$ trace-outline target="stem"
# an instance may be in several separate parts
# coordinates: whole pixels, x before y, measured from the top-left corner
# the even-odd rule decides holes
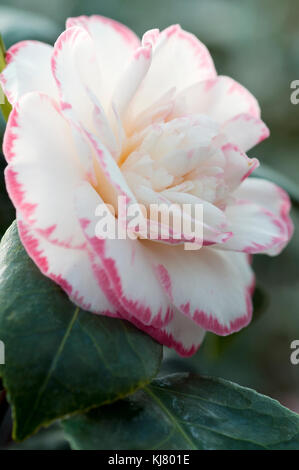
[[[0,84],[0,108],[5,121],[7,121],[12,108],[5,95]],[[2,38],[0,34],[0,74],[6,66],[5,56],[6,52],[5,46]]]

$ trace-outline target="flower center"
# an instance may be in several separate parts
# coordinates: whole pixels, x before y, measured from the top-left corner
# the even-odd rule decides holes
[[[219,176],[223,171],[219,157],[217,162],[217,136],[219,132],[218,125],[208,117],[201,115],[195,115],[173,119],[172,121],[152,124],[128,138],[121,156],[119,165],[126,180],[138,201],[146,205],[164,196],[173,198],[176,193],[187,193],[213,203],[222,196],[219,192]]]

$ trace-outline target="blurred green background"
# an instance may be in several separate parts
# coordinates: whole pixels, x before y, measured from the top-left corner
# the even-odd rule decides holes
[[[299,105],[292,105],[290,99],[290,83],[299,78],[299,0],[93,0],[14,0],[0,1],[0,29],[7,46],[24,39],[37,39],[53,43],[64,27],[65,18],[82,14],[99,14],[111,17],[128,25],[140,35],[145,31],[154,27],[163,28],[174,23],[180,23],[183,28],[196,34],[208,47],[212,54],[219,74],[231,76],[249,89],[257,98],[261,105],[263,118],[271,130],[270,138],[251,152],[251,156],[259,157],[262,165],[260,173],[269,171],[264,165],[280,174],[269,175],[277,181],[283,175],[290,179],[282,181],[284,187],[292,193],[294,202],[293,219],[297,229],[291,243],[281,256],[274,258],[259,256],[253,257],[259,289],[255,297],[256,309],[254,322],[242,332],[227,338],[219,338],[210,334],[196,357],[187,360],[179,358],[171,351],[166,351],[163,371],[192,370],[208,375],[222,376],[276,398],[295,411],[299,412],[299,367],[290,363],[290,341],[299,338],[299,242],[297,234],[299,229],[299,131]],[[4,232],[14,217],[14,212],[7,198],[2,180],[0,202],[0,234]],[[1,158],[1,169],[6,165]],[[1,122],[1,135],[5,124]],[[54,438],[55,446],[61,445]]]

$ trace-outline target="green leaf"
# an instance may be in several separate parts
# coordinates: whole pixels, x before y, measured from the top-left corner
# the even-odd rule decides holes
[[[172,375],[159,379],[127,398],[114,404],[95,409],[84,415],[78,415],[63,422],[63,427],[73,449],[138,450],[153,449],[157,450],[218,449],[299,449],[299,416],[285,408],[277,402],[250,389],[242,387],[222,379],[206,378],[187,373]]]
[[[0,108],[5,121],[7,121],[12,108],[5,95],[2,89],[1,84],[0,86]],[[0,36],[0,73],[2,72],[6,65],[5,56],[5,48],[1,35]]]
[[[2,71],[5,67],[6,66],[5,55],[6,52],[5,47],[1,34],[0,35],[0,72],[2,72]]]
[[[148,383],[157,373],[161,362],[162,346],[125,321],[98,316],[82,310],[71,303],[67,297],[57,285],[42,275],[26,253],[19,239],[15,222],[4,236],[0,246],[0,337],[5,344],[6,364],[0,368],[0,372],[12,407],[14,422],[14,439],[22,440],[34,432],[42,425],[47,425],[56,419],[106,403],[110,403],[131,393]]]
[[[9,442],[6,446],[0,447],[0,451],[3,450],[66,450],[70,450],[70,447],[68,443],[65,438],[63,431],[59,425],[55,423],[47,428],[43,428],[37,433],[31,437],[20,443]]]

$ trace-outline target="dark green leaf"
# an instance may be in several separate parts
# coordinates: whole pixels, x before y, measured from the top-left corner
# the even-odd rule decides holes
[[[119,449],[137,450],[154,449],[158,450],[191,449],[299,449],[299,416],[285,408],[275,401],[254,391],[221,379],[206,378],[190,374],[175,374],[165,378],[157,379],[151,384],[122,401],[93,410],[84,415],[78,415],[63,422],[64,429],[73,449]]]
[[[0,368],[0,372],[12,406],[14,421],[14,437],[20,441],[35,431],[42,425],[46,425],[60,417],[119,399],[133,392],[150,381],[157,373],[161,361],[162,347],[148,336],[124,321],[94,315],[84,311],[72,304],[58,286],[42,275],[28,256],[19,240],[15,222],[4,236],[0,246],[0,337],[5,344],[6,352],[6,364]]]
[[[61,428],[58,424],[55,424],[45,429],[41,429],[39,432],[25,440],[24,442],[18,443],[11,442],[5,446],[0,450],[52,450],[70,450],[69,444],[66,440],[63,432]]]

